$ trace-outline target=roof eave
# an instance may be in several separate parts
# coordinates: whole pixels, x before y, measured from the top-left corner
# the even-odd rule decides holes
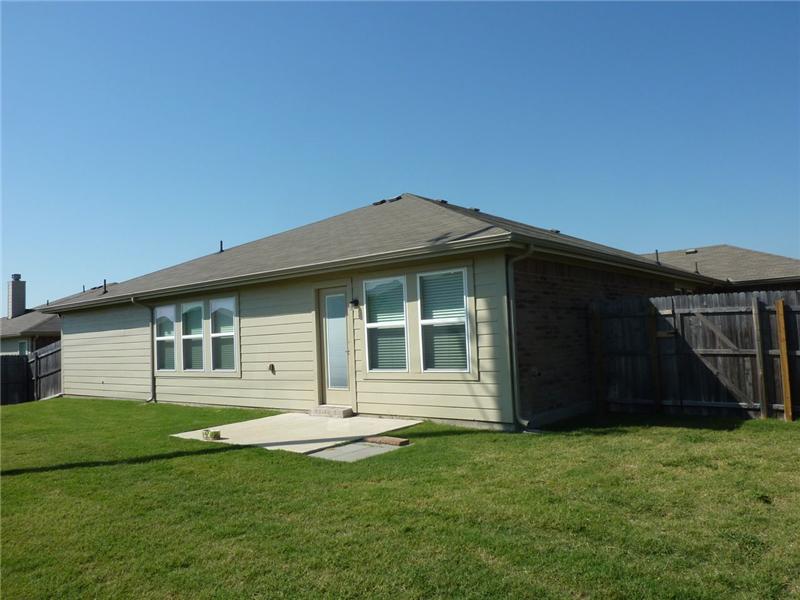
[[[706,285],[729,285],[725,281],[687,271],[677,268],[658,264],[648,265],[639,261],[620,256],[575,247],[570,245],[536,239],[513,233],[512,240],[521,243],[532,245],[535,252],[550,254],[630,269],[655,275],[664,278],[670,278],[691,283],[698,283]]]
[[[409,260],[461,254],[476,250],[483,251],[507,247],[516,245],[510,234],[504,233],[479,239],[454,242],[440,246],[426,246],[385,253],[301,266],[275,271],[258,273],[156,289],[138,293],[117,295],[76,302],[60,304],[52,303],[35,308],[43,313],[56,314],[82,309],[108,306],[130,302],[132,298],[141,301],[189,293],[200,290],[212,290],[317,275],[333,270],[339,270],[356,267],[371,267],[401,260]]]
[[[796,283],[800,285],[800,275],[795,276],[789,276],[765,278],[746,280],[733,280],[726,282],[728,285],[737,286],[746,286],[769,285],[792,283]]]

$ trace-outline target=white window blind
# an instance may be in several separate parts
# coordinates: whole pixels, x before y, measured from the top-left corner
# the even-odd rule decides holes
[[[214,299],[210,300],[212,370],[224,370],[231,371],[235,369],[236,354],[235,349],[236,345],[234,321],[235,309],[235,298],[228,298]]]
[[[405,302],[406,304],[405,277],[388,278],[365,281],[365,312],[368,370],[403,371],[407,370],[406,322]]]
[[[182,337],[183,370],[203,370],[203,323],[204,319],[203,302],[194,302],[182,304],[182,324],[181,339]]]
[[[175,306],[172,305],[156,307],[155,312],[156,366],[157,370],[167,371],[171,371],[175,370]]]
[[[444,272],[422,274],[418,276],[420,304],[420,321],[423,370],[468,371],[469,367],[465,274],[464,269]]]

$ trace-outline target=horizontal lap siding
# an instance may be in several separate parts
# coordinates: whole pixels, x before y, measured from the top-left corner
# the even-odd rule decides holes
[[[409,379],[391,379],[391,374],[386,374],[386,379],[377,379],[375,373],[367,374],[364,341],[364,323],[359,318],[355,320],[355,340],[358,408],[360,413],[505,423],[513,422],[509,352],[507,332],[506,307],[505,259],[502,254],[475,257],[474,268],[467,272],[473,279],[471,287],[474,294],[474,321],[471,325],[476,331],[478,380],[436,380],[437,375],[432,373],[418,373]],[[408,334],[412,363],[418,359],[419,332],[409,330]],[[416,315],[410,314],[418,309],[409,296],[409,329],[417,327]],[[412,272],[407,278],[410,287],[415,284],[412,280],[416,275]]]
[[[62,366],[64,394],[147,400],[150,395],[150,319],[149,310],[140,306],[127,306],[65,314],[62,318]]]
[[[307,283],[247,287],[239,292],[239,339],[241,377],[180,376],[158,376],[157,381],[157,397],[160,402],[173,402],[240,406],[294,410],[307,410],[317,404],[314,328],[314,297],[311,284]],[[268,371],[269,364],[275,364],[275,373]]]
[[[317,350],[315,335],[315,296],[317,283],[309,280],[247,287],[236,291],[239,309],[239,361],[241,372],[235,376],[158,375],[155,381],[158,402],[243,406],[307,411],[318,403]],[[443,381],[437,374],[416,373],[405,380],[366,378],[364,358],[364,331],[359,309],[355,311],[353,338],[355,343],[357,410],[362,413],[509,423],[513,421],[505,296],[505,258],[498,253],[451,263],[460,266],[469,265],[470,289],[473,294],[471,320],[477,374]],[[149,398],[150,374],[150,335],[148,310],[134,306],[64,315],[64,377],[66,393],[139,399]],[[337,281],[352,277],[354,296],[361,298],[364,273],[330,274]],[[440,268],[412,267],[396,269],[411,281],[417,272]],[[410,343],[418,365],[419,334],[409,331]],[[168,298],[163,304],[174,303]]]

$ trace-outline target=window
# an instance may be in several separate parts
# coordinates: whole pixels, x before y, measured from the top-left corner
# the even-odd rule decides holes
[[[405,278],[401,277],[365,281],[365,312],[368,370],[395,371],[407,371],[406,320],[405,307],[406,301]]]
[[[212,370],[222,370],[231,371],[235,369],[235,330],[234,323],[235,303],[234,298],[214,299],[210,301]]]
[[[175,305],[163,306],[155,308],[155,328],[156,350],[156,369],[166,371],[175,371]]]
[[[203,326],[204,314],[202,302],[187,303],[182,305],[182,327],[181,336],[182,340],[183,370],[203,370],[204,366],[203,359]]]
[[[18,344],[18,351],[19,355],[27,355],[28,353],[28,344],[27,340],[23,340],[25,341],[20,341]]]
[[[422,367],[424,371],[438,370],[443,371],[469,371],[465,270],[460,270],[423,274],[418,275],[418,285],[420,304],[420,320],[422,355]]]

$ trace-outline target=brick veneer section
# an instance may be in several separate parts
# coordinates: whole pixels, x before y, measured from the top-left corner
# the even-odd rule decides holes
[[[522,416],[529,419],[537,414],[579,407],[593,401],[590,328],[588,305],[593,300],[610,300],[629,295],[661,295],[674,293],[675,283],[631,274],[561,263],[535,258],[529,258],[516,263],[514,273],[517,337],[517,355]]]

